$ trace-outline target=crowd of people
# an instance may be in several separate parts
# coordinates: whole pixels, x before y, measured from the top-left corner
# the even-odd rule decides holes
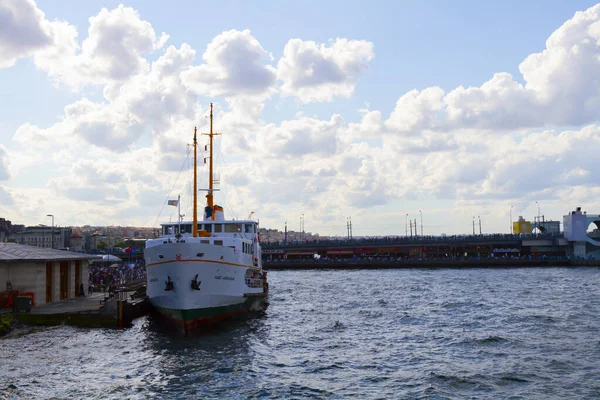
[[[505,234],[499,233],[491,234],[447,235],[443,234],[439,236],[427,235],[395,236],[371,237],[343,238],[324,238],[305,240],[281,241],[264,241],[262,244],[263,249],[275,247],[295,247],[321,245],[343,245],[366,244],[389,244],[436,243],[459,242],[480,242],[516,240],[529,239],[550,239],[563,237],[563,233],[547,233],[517,234]]]
[[[108,291],[113,290],[117,287],[131,281],[146,278],[145,266],[144,259],[131,263],[124,263],[120,264],[116,263],[111,264],[107,263],[95,263],[89,265],[88,272],[88,293],[95,291]]]

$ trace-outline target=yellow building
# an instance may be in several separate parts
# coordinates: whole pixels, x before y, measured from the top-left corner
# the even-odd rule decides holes
[[[532,233],[531,225],[531,221],[527,221],[521,216],[520,215],[517,221],[513,222],[513,232],[516,234],[528,234]]]

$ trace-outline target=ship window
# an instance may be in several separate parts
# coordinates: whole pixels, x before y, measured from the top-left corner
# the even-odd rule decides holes
[[[212,226],[214,225],[210,224],[204,224],[202,229],[206,230],[208,232],[212,232]]]
[[[222,224],[215,224],[214,227],[214,232],[223,232]]]
[[[242,232],[242,224],[228,223],[230,224],[225,224],[225,232],[228,233],[237,233]]]
[[[214,240],[214,245],[221,245],[222,247],[223,243],[223,240]]]
[[[245,224],[244,227],[245,228],[244,232],[247,233],[253,233],[253,225],[251,224]]]
[[[190,224],[185,224],[187,225],[181,225],[181,233],[191,233],[192,227]]]
[[[200,243],[208,244],[211,242],[208,240],[201,240]]]

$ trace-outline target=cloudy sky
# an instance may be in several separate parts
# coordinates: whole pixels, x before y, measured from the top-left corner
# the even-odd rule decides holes
[[[206,133],[208,105],[215,103],[215,129],[224,134],[215,141],[219,188],[216,198],[230,218],[246,218],[253,210],[262,227],[298,230],[302,214],[306,231],[345,236],[347,218],[352,217],[354,235],[404,235],[407,215],[423,224],[425,234],[470,233],[474,217],[486,232],[509,232],[511,214],[531,219],[540,212],[547,219],[561,220],[564,214],[579,205],[591,213],[600,213],[600,124],[600,4],[585,0],[429,1],[366,2],[362,1],[218,2],[102,1],[0,0],[0,216],[21,224],[50,224],[50,213],[58,225],[131,225],[152,227],[176,217],[176,208],[165,206],[166,200],[181,195],[184,214],[191,216],[191,160],[188,147],[195,127]],[[207,172],[200,153],[200,188],[207,187]],[[207,139],[200,137],[201,151]]]

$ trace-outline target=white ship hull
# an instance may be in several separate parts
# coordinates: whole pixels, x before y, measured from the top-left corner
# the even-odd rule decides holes
[[[187,332],[208,323],[248,311],[256,301],[265,295],[261,279],[256,279],[252,275],[258,275],[260,269],[252,264],[252,259],[236,253],[233,248],[211,244],[198,243],[198,238],[189,238],[185,243],[156,239],[164,243],[152,245],[146,248],[144,252],[147,268],[147,294],[150,301],[159,312]],[[194,279],[197,283],[196,289],[191,286]]]

